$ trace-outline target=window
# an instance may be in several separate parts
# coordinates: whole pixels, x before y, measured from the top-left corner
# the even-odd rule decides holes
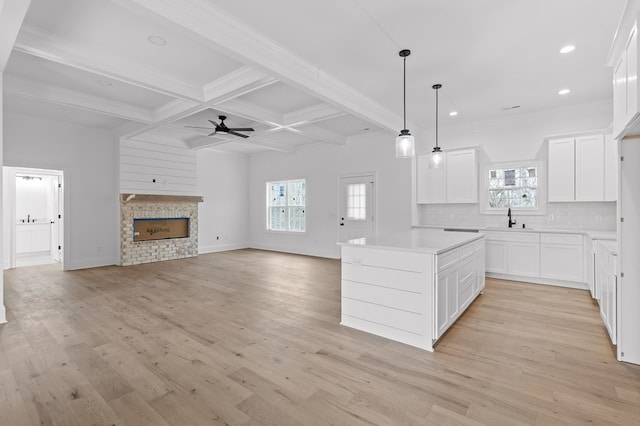
[[[504,169],[500,168],[489,170],[489,208],[514,208],[518,207],[531,208],[537,208],[537,193],[538,177],[537,167],[531,167],[509,168]]]
[[[350,220],[366,220],[366,183],[356,183],[347,185],[347,218]]]
[[[305,232],[305,224],[306,180],[292,180],[290,181],[271,182],[267,183],[267,230],[278,231]]]
[[[544,214],[545,206],[543,195],[543,178],[545,173],[542,162],[536,161],[528,161],[521,163],[507,163],[486,165],[481,169],[484,176],[485,190],[482,195],[485,213],[502,213],[508,209],[526,211],[532,214]]]

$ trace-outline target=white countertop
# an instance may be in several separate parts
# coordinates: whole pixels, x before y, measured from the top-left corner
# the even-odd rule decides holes
[[[359,238],[337,243],[340,245],[348,246],[378,248],[389,249],[397,251],[406,251],[423,253],[436,254],[452,249],[470,242],[484,238],[482,234],[475,232],[448,232],[441,229],[413,229],[411,230],[369,238]]]
[[[596,240],[616,240],[617,236],[616,231],[586,230],[582,229],[537,228],[518,228],[520,227],[508,228],[506,225],[504,228],[498,227],[476,226],[457,226],[435,225],[415,225],[413,229],[448,229],[463,230],[461,229],[475,230],[485,232],[527,232],[550,233],[578,234],[582,235],[586,235],[592,239]]]

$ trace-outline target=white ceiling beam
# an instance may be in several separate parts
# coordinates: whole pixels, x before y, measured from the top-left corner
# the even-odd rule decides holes
[[[250,103],[236,99],[218,104],[217,106],[220,110],[243,118],[262,123],[268,126],[272,126],[275,124],[281,124],[284,118],[283,115],[272,110],[266,109]]]
[[[0,0],[0,74],[4,71],[10,54],[13,48],[17,37],[30,4],[30,0]]]
[[[344,111],[325,103],[320,104],[289,113],[285,114],[284,119],[284,124],[288,126],[299,124],[309,124],[341,116],[346,115]]]
[[[251,136],[249,139],[229,138],[223,140],[206,137],[194,139],[184,142],[189,148],[197,150],[230,143],[257,144],[261,147],[270,150],[280,152],[293,152],[293,149],[284,147],[261,139],[255,136]]]
[[[218,103],[227,100],[232,99],[261,88],[268,86],[277,82],[275,78],[269,76],[248,66],[244,66],[204,86],[204,95],[205,101],[209,102],[214,101]]]
[[[36,28],[25,26],[20,32],[16,41],[14,49],[23,53],[115,80],[168,96],[202,102],[204,98],[202,87],[185,83],[163,75],[156,71],[145,68],[136,68],[130,60],[125,67],[115,65],[123,62],[115,58],[105,57],[104,52],[88,51],[58,39]]]
[[[347,141],[347,138],[341,135],[331,131],[318,126],[313,125],[310,125],[299,128],[300,134],[318,141],[328,143],[339,145],[346,145]]]
[[[109,100],[99,97],[92,96],[79,92],[49,86],[45,86],[7,76],[5,76],[5,81],[4,90],[9,93],[15,94],[23,97],[34,98],[53,104],[62,105],[82,110],[95,112],[118,118],[145,123],[149,123],[153,121],[153,114],[144,109],[120,102]]]
[[[181,27],[186,31],[196,33],[205,39],[217,50],[239,61],[246,63],[291,85],[315,96],[366,121],[395,132],[402,121],[401,116],[378,104],[346,84],[328,74],[312,64],[295,55],[225,11],[216,7],[209,0],[185,0],[178,2],[167,0],[111,0],[116,3],[140,13],[152,13]],[[419,133],[420,129],[413,125],[414,132]]]

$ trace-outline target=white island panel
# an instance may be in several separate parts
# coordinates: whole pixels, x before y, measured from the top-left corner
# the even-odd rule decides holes
[[[484,282],[484,261],[484,245],[483,236],[476,233],[464,233],[422,229],[371,239],[357,239],[342,243],[342,311],[341,324],[431,351],[434,343],[461,314],[482,289]]]

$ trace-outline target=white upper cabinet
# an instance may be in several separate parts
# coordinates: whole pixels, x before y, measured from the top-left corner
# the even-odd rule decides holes
[[[432,155],[425,155],[417,157],[417,204],[469,203],[478,203],[478,187],[477,150],[472,148],[443,152],[443,161],[439,168],[431,168],[429,160]]]
[[[571,138],[549,139],[548,156],[548,186],[549,202],[590,201],[616,201],[613,193],[617,192],[617,180],[611,180],[611,176],[617,176],[617,161],[606,160],[605,138],[602,133]],[[605,185],[609,192],[605,198]],[[606,166],[616,170],[605,170]]]
[[[617,201],[618,193],[618,166],[619,162],[618,148],[618,144],[611,134],[605,135],[604,162],[605,179],[604,184],[604,201]]]
[[[575,201],[604,201],[604,135],[599,134],[597,135],[585,136],[576,138],[575,143]]]
[[[575,197],[575,163],[574,159],[575,155],[575,146],[573,138],[566,138],[562,139],[549,140],[548,159],[548,198],[550,202],[555,201],[574,201]]]

